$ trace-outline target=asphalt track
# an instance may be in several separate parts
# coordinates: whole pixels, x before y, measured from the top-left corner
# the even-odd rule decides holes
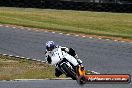
[[[46,80],[44,81],[20,81],[16,82],[18,81],[13,82],[15,81],[7,82],[0,82],[0,88],[132,88],[132,86],[127,84],[91,84],[79,85],[75,82],[77,81],[67,80]]]
[[[4,53],[9,54],[16,55],[43,60],[44,60],[44,51],[45,47],[44,46],[46,41],[51,40],[55,41],[59,45],[74,48],[77,52],[79,56],[80,59],[82,59],[83,63],[86,68],[86,69],[93,70],[100,73],[115,74],[128,74],[132,75],[132,43],[123,42],[116,42],[111,40],[95,39],[85,38],[77,36],[72,35],[68,35],[56,33],[47,32],[37,31],[26,30],[3,27],[1,25],[0,30],[0,53]],[[55,84],[57,88],[76,88],[80,87],[89,88],[87,87],[94,88],[132,88],[131,82],[130,84],[87,84],[83,86],[79,86],[76,82],[77,81],[67,80],[60,80],[62,81],[56,80],[45,80],[43,81],[34,81],[22,82],[24,81],[16,82],[0,82],[0,88],[17,88],[19,85],[19,88],[52,88],[56,87],[54,86]]]

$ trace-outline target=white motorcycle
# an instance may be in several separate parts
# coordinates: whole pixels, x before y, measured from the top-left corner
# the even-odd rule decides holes
[[[74,80],[78,79],[77,78],[77,76],[79,76],[86,73],[84,73],[84,68],[81,63],[79,63],[77,59],[76,59],[72,56],[70,55],[66,52],[61,50],[61,48],[56,48],[55,50],[54,48],[51,59],[51,64],[56,66],[56,68],[68,77],[70,77]],[[79,67],[77,70],[75,66],[78,65]]]

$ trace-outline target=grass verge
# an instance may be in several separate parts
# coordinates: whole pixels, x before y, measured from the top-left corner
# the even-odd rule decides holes
[[[7,24],[11,24],[20,25],[28,27],[42,28],[46,28],[50,30],[55,30],[67,32],[71,32],[88,34],[92,34],[106,36],[119,37],[132,39],[132,14],[126,13],[118,13],[100,12],[81,11],[62,10],[58,10],[42,9],[24,8],[14,8],[0,7],[0,23]]]
[[[47,64],[45,63],[37,62],[29,60],[24,59],[20,59],[12,57],[0,55],[0,80],[5,80],[9,81],[7,80],[23,79],[44,79],[48,78],[48,79],[52,78],[56,78],[54,74],[54,71],[55,67]],[[86,70],[86,74],[96,74],[88,70]],[[64,78],[66,77],[65,75],[61,75],[60,78]]]
[[[11,57],[5,56],[0,55],[0,80],[7,80],[22,79],[40,79],[51,78],[55,78],[54,71],[54,66],[51,66],[45,63],[36,62],[32,61],[19,59]]]
[[[20,59],[12,57],[0,55],[0,80],[5,80],[9,81],[7,80],[23,79],[44,79],[49,78],[47,79],[56,78],[54,74],[55,73],[54,71],[55,67],[47,64],[45,63],[37,62],[29,60],[24,59]],[[90,71],[91,70],[86,70],[86,74],[96,74]],[[61,75],[60,78],[64,78],[66,77],[65,75]]]

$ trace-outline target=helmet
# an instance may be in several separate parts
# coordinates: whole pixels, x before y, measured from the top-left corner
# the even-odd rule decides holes
[[[46,43],[46,47],[47,51],[52,51],[55,47],[55,43],[53,41],[49,41]]]

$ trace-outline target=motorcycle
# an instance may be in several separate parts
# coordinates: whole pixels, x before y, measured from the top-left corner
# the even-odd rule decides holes
[[[56,68],[68,77],[70,77],[74,80],[76,80],[81,77],[82,80],[82,76],[85,75],[85,70],[82,64],[83,63],[81,63],[72,56],[66,52],[61,50],[61,48],[56,48],[55,50],[54,48],[51,59],[51,64],[56,66]],[[78,67],[76,67],[70,62],[71,60],[73,61],[71,62],[78,63]],[[84,80],[80,81],[80,82],[84,82],[82,81]]]

